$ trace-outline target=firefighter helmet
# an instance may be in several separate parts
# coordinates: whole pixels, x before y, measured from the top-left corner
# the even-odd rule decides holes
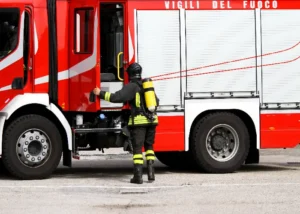
[[[135,79],[141,79],[142,68],[140,64],[136,63],[132,63],[127,69],[127,70],[129,77],[130,80]]]

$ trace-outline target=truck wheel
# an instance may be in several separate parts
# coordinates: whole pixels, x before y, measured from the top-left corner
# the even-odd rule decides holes
[[[49,177],[57,167],[60,161],[62,153],[62,140],[59,132],[55,125],[49,120],[43,116],[31,114],[20,117],[13,121],[5,130],[3,142],[3,163],[10,173],[20,179],[43,179]]]
[[[210,173],[230,173],[236,171],[244,162],[248,154],[250,145],[250,139],[248,130],[243,121],[239,117],[232,113],[224,112],[218,112],[210,114],[198,121],[192,134],[191,146],[194,159],[199,169],[203,170]]]

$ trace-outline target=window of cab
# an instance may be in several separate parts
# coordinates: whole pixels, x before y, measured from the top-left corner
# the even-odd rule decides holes
[[[93,45],[94,25],[94,12],[93,8],[83,8],[75,10],[75,53],[89,53],[89,54],[93,52]]]
[[[20,10],[17,8],[0,8],[0,61],[2,60],[9,55],[17,48],[18,44],[19,33],[20,23]]]

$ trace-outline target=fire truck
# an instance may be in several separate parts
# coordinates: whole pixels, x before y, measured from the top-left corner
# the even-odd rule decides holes
[[[125,142],[118,141],[131,113],[127,103],[111,103],[92,96],[91,92],[96,86],[105,91],[116,92],[129,82],[126,69],[133,61],[143,65],[143,78],[151,78],[160,101],[157,112],[159,117],[154,149],[158,160],[170,167],[194,167],[207,173],[229,173],[237,171],[243,164],[258,163],[260,149],[295,148],[300,141],[300,86],[299,82],[300,52],[300,2],[285,0],[250,1],[246,0],[224,1],[218,0],[182,1],[92,0],[0,0],[0,127],[0,153],[3,164],[12,175],[20,179],[47,179],[57,167],[62,158],[63,165],[72,167],[72,160],[79,157],[81,151],[87,150],[91,151],[122,147]]]

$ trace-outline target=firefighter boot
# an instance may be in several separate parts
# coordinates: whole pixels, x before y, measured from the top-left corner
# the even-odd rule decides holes
[[[143,165],[141,164],[134,164],[134,176],[135,177],[131,178],[130,183],[142,184],[143,182],[143,177],[142,179],[143,173]]]
[[[149,183],[150,182],[153,182],[155,179],[154,170],[154,166],[153,168],[154,161],[152,160],[148,160],[147,163],[148,178]]]

